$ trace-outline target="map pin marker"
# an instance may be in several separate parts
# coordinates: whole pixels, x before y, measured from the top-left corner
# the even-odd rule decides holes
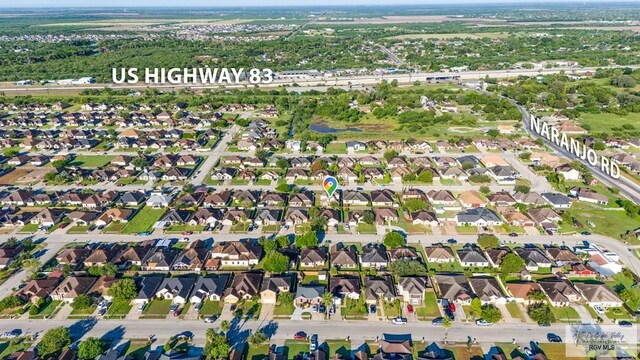
[[[325,191],[329,197],[332,197],[338,187],[338,182],[336,178],[332,176],[326,176],[323,181],[323,187]]]

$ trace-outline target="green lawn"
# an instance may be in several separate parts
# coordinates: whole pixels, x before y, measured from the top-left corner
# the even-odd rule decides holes
[[[68,229],[66,233],[69,234],[84,234],[88,232],[89,226],[81,226],[77,225],[79,226],[74,226]]]
[[[33,343],[25,338],[18,338],[10,341],[6,341],[0,342],[0,358],[5,359],[10,355],[16,352],[28,350]]]
[[[280,230],[281,226],[279,225],[264,225],[262,228],[262,232],[267,233],[276,233]]]
[[[254,345],[249,344],[246,359],[249,360],[261,360],[265,358],[268,354],[269,350],[269,344],[265,343],[266,344]]]
[[[343,301],[344,303],[341,309],[341,314],[347,316],[361,316],[366,314],[367,310],[365,304],[363,300],[353,300],[348,298]]]
[[[428,262],[427,265],[428,269],[433,269],[437,272],[462,272],[464,271],[462,266],[458,260],[454,260],[456,261],[446,263]]]
[[[36,224],[30,223],[25,225],[17,232],[20,233],[31,233],[37,231],[39,226],[38,224]]]
[[[585,230],[596,233],[619,239],[621,235],[630,230],[637,228],[637,220],[630,217],[623,211],[598,210],[592,209],[581,209],[578,210],[572,209],[568,212],[584,225],[583,229],[573,227],[572,224],[563,224],[561,228],[561,232],[580,232]],[[594,228],[587,226],[587,221],[591,221],[596,227]]]
[[[146,306],[143,312],[143,315],[151,315],[153,316],[168,315],[172,302],[171,300],[161,299],[154,299]]]
[[[636,287],[632,287],[634,280],[626,275],[623,271],[613,276],[613,280],[605,282],[608,286],[618,292],[625,288],[630,289],[637,295],[635,301],[631,301],[627,304],[631,309],[635,309],[640,306],[640,288]]]
[[[327,353],[329,356],[329,358],[333,358],[333,355],[337,353],[338,354],[342,355],[343,358],[346,359],[350,358],[351,354],[351,345],[350,341],[340,340],[326,340],[325,343],[327,347]]]
[[[111,222],[110,224],[105,227],[102,231],[104,233],[121,233],[127,224],[128,223],[120,222]]]
[[[32,319],[41,319],[48,316],[52,315],[60,304],[62,302],[60,301],[50,301],[41,307],[39,312],[35,315],[30,315],[29,318]]]
[[[347,152],[346,143],[342,142],[340,143],[335,142],[328,144],[325,151],[326,153],[335,154],[346,154]]]
[[[124,317],[128,314],[132,307],[131,302],[129,301],[114,301],[112,305],[109,308],[107,313],[107,317],[110,318],[120,318]]]
[[[424,305],[416,308],[416,313],[420,319],[431,319],[440,316],[440,311],[437,302],[437,298],[435,292],[431,290],[425,292],[425,296]]]
[[[552,312],[558,321],[563,322],[570,322],[581,319],[580,317],[575,309],[569,306],[565,307],[557,307],[551,306]]]
[[[165,213],[166,209],[154,209],[150,207],[145,206],[129,221],[123,229],[123,233],[129,234],[150,231],[152,226],[161,218],[164,213]]]
[[[70,316],[86,316],[90,315],[94,313],[96,309],[96,306],[89,306],[91,307],[80,309],[73,309],[71,313],[70,312]]]
[[[145,339],[133,339],[129,341],[125,355],[129,356],[136,360],[142,360],[146,352],[150,347],[150,343]]]
[[[474,226],[456,226],[455,228],[457,233],[461,235],[473,235],[477,233],[477,228]]]
[[[591,127],[591,133],[604,132],[612,133],[612,127],[620,127],[626,124],[637,126],[638,122],[638,118],[633,114],[622,116],[610,113],[590,114],[592,113],[580,113],[580,117],[577,122],[582,125],[585,124]]]
[[[109,163],[114,157],[109,155],[78,155],[71,163],[70,165],[83,167],[88,168],[94,168],[101,167]]]
[[[296,355],[310,352],[309,351],[309,342],[305,340],[285,340],[285,350],[287,354],[287,359],[293,359]]]
[[[181,233],[187,231],[196,232],[200,232],[204,230],[205,226],[206,225],[198,225],[194,226],[186,224],[181,224],[183,225],[174,225],[167,228],[165,230],[166,233]]]
[[[232,225],[229,231],[232,233],[242,233],[247,232],[250,225],[250,223],[248,222],[237,222],[236,224]]]
[[[519,307],[517,303],[513,302],[506,303],[506,307],[511,317],[520,319],[524,318],[524,316]]]
[[[617,307],[613,308],[608,308],[606,312],[606,315],[609,319],[614,320],[627,320],[631,319],[631,315],[622,307]]]
[[[223,307],[220,301],[212,301],[208,299],[207,299],[202,306],[199,311],[200,316],[205,316],[220,315],[221,312]]]
[[[400,301],[391,302],[383,301],[384,308],[384,312],[385,316],[390,318],[392,317],[396,317],[401,315],[400,305]]]
[[[249,318],[257,319],[259,317],[261,309],[261,303],[258,301],[245,301],[237,304],[236,313],[242,315],[242,317]]]
[[[376,224],[373,224],[359,223],[356,229],[357,233],[362,234],[375,234],[377,233]]]
[[[274,315],[279,316],[288,316],[292,315],[295,309],[294,303],[292,302],[278,301],[275,307],[274,308]]]

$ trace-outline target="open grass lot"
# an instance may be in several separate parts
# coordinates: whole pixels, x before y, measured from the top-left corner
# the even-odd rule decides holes
[[[127,343],[126,348],[125,355],[132,358],[136,360],[142,360],[146,351],[150,348],[150,343],[145,339],[132,339]]]
[[[627,304],[631,309],[635,309],[640,306],[640,288],[637,287],[633,288],[634,280],[627,276],[622,272],[613,276],[612,280],[606,282],[607,285],[616,291],[620,291],[623,289],[630,289],[635,292],[636,296],[635,301],[631,301]]]
[[[112,222],[101,231],[104,233],[117,233],[122,232],[125,227],[128,223],[120,222]]]
[[[377,233],[376,226],[375,224],[371,224],[362,223],[358,224],[356,229],[357,233],[362,234],[375,234]]]
[[[127,223],[122,232],[128,234],[149,231],[154,224],[160,219],[166,210],[164,209],[154,209],[150,207],[145,206]]]
[[[107,317],[110,318],[121,318],[127,315],[131,309],[132,307],[130,301],[114,301],[112,305],[109,308],[107,313]]]
[[[557,307],[551,306],[552,312],[558,321],[563,322],[573,322],[580,319],[580,317],[576,310],[571,307]]]
[[[620,127],[626,124],[637,126],[638,122],[637,114],[631,114],[624,116],[608,113],[595,114],[587,113],[581,113],[578,122],[581,125],[588,125],[591,129],[591,133],[604,132],[611,134],[613,127]]]
[[[570,212],[572,215],[586,227],[582,229],[575,228],[569,224],[563,224],[561,228],[561,232],[572,232],[570,231],[580,232],[585,230],[596,233],[619,239],[621,235],[630,230],[638,228],[638,220],[630,217],[623,211],[593,210],[572,210]],[[597,227],[593,228],[587,226],[587,221],[591,221]]]
[[[288,316],[292,315],[295,309],[293,302],[289,302],[279,301],[278,302],[274,308],[274,315],[279,316]]]
[[[259,317],[261,309],[261,303],[254,301],[245,301],[237,304],[236,311],[235,309],[236,314],[248,319],[256,319]]]
[[[74,226],[69,228],[67,231],[68,234],[83,234],[88,232],[89,226],[83,226],[77,225],[79,226]]]
[[[22,227],[18,232],[19,233],[31,233],[37,231],[39,226],[38,224],[29,223]]]
[[[390,317],[395,317],[400,316],[401,312],[400,307],[400,302],[398,301],[392,302],[384,301],[384,310],[385,316]]]
[[[433,319],[440,316],[440,311],[438,306],[435,292],[431,291],[425,291],[425,300],[423,306],[416,307],[416,312],[419,318],[423,320]]]
[[[484,354],[481,347],[476,345],[477,346],[473,346],[469,349],[465,346],[456,346],[449,349],[454,353],[455,359],[468,359],[473,360],[480,359],[484,359]]]
[[[621,307],[611,307],[607,309],[606,314],[607,317],[612,320],[627,320],[631,319],[631,315],[629,313],[625,308]]]
[[[165,230],[166,233],[181,233],[186,231],[199,232],[203,231],[205,227],[204,225],[196,225],[194,226],[186,224],[181,224],[183,225],[174,225],[167,228]]]
[[[309,350],[309,342],[305,340],[286,340],[284,345],[286,354],[287,354],[287,359],[292,359],[296,357],[296,355],[303,353],[307,353]]]
[[[326,153],[333,154],[346,154],[347,152],[346,144],[344,143],[334,143],[336,142],[328,144],[328,145],[326,149]]]
[[[561,360],[569,359],[566,356],[566,352],[565,345],[560,343],[561,344],[555,343],[540,343],[540,349],[544,352],[548,359]]]
[[[218,315],[221,313],[222,309],[222,304],[218,301],[212,301],[207,299],[202,306],[199,311],[199,314],[203,316],[207,316]]]
[[[70,164],[74,166],[79,166],[89,168],[94,168],[101,167],[109,163],[114,157],[109,155],[78,155]]]
[[[517,303],[513,302],[506,303],[506,307],[511,317],[521,319],[525,318]]]
[[[429,269],[433,269],[437,272],[463,272],[463,268],[459,261],[455,260],[456,261],[444,263],[430,262],[427,263],[428,270]]]
[[[172,301],[163,299],[154,299],[146,306],[143,312],[143,316],[160,317],[168,315],[171,305]]]
[[[344,358],[350,358],[351,352],[351,345],[350,341],[340,340],[326,340],[325,342],[327,350],[327,353],[331,359],[334,354],[339,354]]]
[[[464,39],[480,39],[485,37],[493,39],[502,38],[509,36],[509,34],[505,32],[487,32],[485,33],[459,33],[427,34],[408,34],[400,35],[389,37],[389,39],[397,39],[401,40],[412,39],[428,40],[432,39],[441,40],[453,39],[457,38]]]
[[[266,344],[254,345],[249,345],[248,348],[247,352],[246,357],[247,360],[261,360],[265,358],[268,354],[269,350],[269,344],[264,343]]]
[[[83,317],[88,316],[94,313],[96,309],[96,306],[92,306],[84,309],[73,309],[71,313],[70,312],[70,317],[79,316],[79,317]]]

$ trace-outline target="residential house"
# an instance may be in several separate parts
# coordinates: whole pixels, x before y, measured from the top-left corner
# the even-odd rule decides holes
[[[424,302],[425,296],[425,292],[428,286],[429,282],[428,277],[412,276],[404,276],[399,278],[397,290],[398,290],[398,295],[402,297],[403,301],[409,304],[417,306],[422,306]]]
[[[599,305],[604,308],[615,307],[620,307],[624,305],[624,303],[616,293],[604,283],[577,282],[573,284],[586,300],[588,305],[593,306]]]
[[[466,247],[457,251],[457,255],[463,267],[485,267],[489,266],[489,261],[485,256],[478,248],[472,247]]]
[[[322,304],[323,300],[323,296],[326,292],[326,287],[321,285],[299,285],[296,290],[294,300],[294,304],[298,307],[305,307],[313,305],[318,305]]]
[[[259,272],[244,272],[235,275],[229,287],[224,291],[223,299],[225,303],[236,303],[243,299],[248,300],[259,295],[261,285],[263,277],[263,273]]]
[[[169,271],[173,262],[177,255],[177,252],[173,250],[160,247],[158,247],[148,252],[142,262],[141,266],[143,270]]]
[[[300,259],[299,263],[301,268],[319,268],[324,267],[327,259],[327,253],[324,247],[316,248],[308,248],[304,247],[306,248],[301,249],[300,255]]]
[[[541,268],[549,268],[554,265],[553,261],[548,258],[540,248],[534,247],[527,247],[523,248],[518,248],[513,251],[518,255],[525,260],[525,266],[528,271],[537,271]]]
[[[363,268],[374,268],[378,270],[388,267],[389,259],[387,253],[381,246],[368,244],[370,245],[363,247],[362,254],[360,254],[360,262]]]
[[[216,244],[211,251],[211,259],[221,259],[221,265],[231,267],[247,267],[257,265],[262,255],[262,247],[254,245],[248,242],[236,241],[232,241],[230,242],[224,242]]]
[[[538,283],[541,289],[548,297],[552,306],[567,306],[578,301],[582,298],[579,292],[575,288],[571,282],[565,279],[546,279],[542,280],[539,280]]]
[[[68,303],[72,303],[75,298],[80,295],[85,295],[91,288],[97,279],[98,278],[92,277],[68,276],[54,291],[50,296],[54,300],[63,301]]]
[[[160,286],[163,281],[164,276],[153,275],[151,276],[144,276],[139,279],[139,283],[138,285],[140,289],[136,297],[131,301],[135,304],[145,304],[149,302],[156,296],[157,290]]]
[[[485,208],[471,208],[457,214],[456,219],[457,225],[478,226],[499,226],[503,224],[502,219],[492,210]]]
[[[220,301],[226,288],[229,283],[231,275],[227,274],[217,274],[219,275],[204,277],[199,277],[196,282],[191,293],[190,302],[194,305],[203,304],[206,300],[215,301]]]
[[[358,277],[344,276],[332,276],[329,280],[329,292],[333,294],[334,298],[334,302],[341,304],[341,299],[352,299],[356,300],[360,298],[361,293],[361,289],[360,280]]]
[[[455,257],[453,251],[450,247],[439,244],[433,244],[435,245],[425,247],[425,253],[427,262],[444,263],[449,263],[455,261]]]
[[[353,269],[357,268],[358,264],[358,257],[354,248],[350,246],[346,247],[341,244],[336,244],[331,247],[330,251],[331,265],[339,269]]]
[[[467,278],[462,274],[436,274],[433,278],[436,291],[440,299],[446,299],[450,301],[467,304],[470,304],[474,294],[469,282]]]
[[[164,279],[156,291],[155,297],[167,300],[172,300],[172,303],[177,304],[184,305],[187,301],[196,279],[192,277],[169,277]]]
[[[366,276],[364,285],[365,287],[365,301],[370,304],[375,304],[382,300],[389,302],[396,300],[397,296],[395,286],[391,276],[387,275],[388,276]]]
[[[503,304],[506,302],[507,298],[502,289],[501,286],[496,278],[489,276],[475,276],[468,279],[473,291],[483,304]]]
[[[54,277],[39,279],[34,279],[27,282],[24,287],[23,287],[16,292],[16,296],[25,301],[29,301],[34,304],[35,304],[42,300],[46,301],[58,286],[60,283],[60,278]]]
[[[287,274],[283,275],[274,275],[264,278],[262,282],[260,293],[261,303],[264,304],[275,304],[279,295],[283,293],[291,293],[293,286],[293,280],[291,274]]]

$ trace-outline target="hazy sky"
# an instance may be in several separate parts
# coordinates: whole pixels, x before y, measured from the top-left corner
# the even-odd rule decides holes
[[[406,4],[444,4],[493,3],[518,2],[562,2],[562,0],[341,0],[224,0],[108,0],[23,0],[15,2],[10,0],[0,0],[0,8],[5,7],[70,7],[105,6],[124,7],[147,6],[252,6],[260,5],[267,6],[334,5],[383,5]],[[598,1],[598,0],[587,1],[589,2]]]

